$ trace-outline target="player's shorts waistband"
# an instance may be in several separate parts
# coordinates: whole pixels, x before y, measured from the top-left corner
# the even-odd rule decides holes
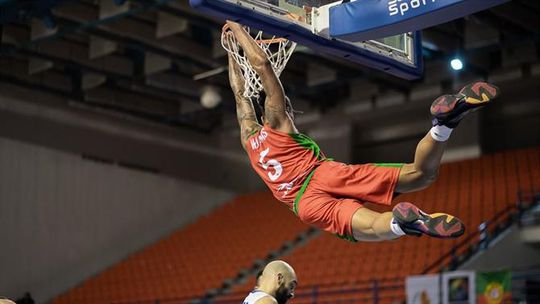
[[[312,169],[310,173],[308,174],[296,196],[294,201],[292,210],[298,217],[298,209],[299,201],[300,201],[308,186],[315,171],[319,166],[316,166],[316,167]],[[372,163],[372,165],[373,165],[381,167],[397,167],[399,168],[403,167],[404,163]],[[327,161],[331,161],[334,159],[328,158],[324,160]]]

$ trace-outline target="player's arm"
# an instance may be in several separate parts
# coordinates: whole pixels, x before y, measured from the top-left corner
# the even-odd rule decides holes
[[[250,99],[243,96],[244,88],[244,81],[240,68],[234,59],[233,59],[229,53],[229,81],[235,97],[238,123],[240,124],[241,140],[242,146],[245,150],[245,142],[251,134],[262,127],[257,122],[256,113]]]
[[[277,129],[283,128],[283,126],[291,123],[285,109],[285,94],[281,83],[274,71],[269,60],[264,52],[247,32],[243,28],[240,24],[228,21],[227,22],[251,65],[257,74],[260,76],[266,97],[265,106],[265,117],[272,128]]]

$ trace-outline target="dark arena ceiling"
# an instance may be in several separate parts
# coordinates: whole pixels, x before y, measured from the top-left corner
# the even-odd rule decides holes
[[[234,100],[228,86],[226,67],[226,54],[220,46],[221,21],[198,13],[190,7],[188,1],[112,0],[90,1],[46,0],[41,1],[3,0],[0,4],[0,81],[33,90],[38,94],[45,92],[65,97],[74,106],[90,111],[99,111],[107,114],[131,116],[161,124],[209,132],[222,125],[224,115],[234,115]],[[369,91],[373,95],[389,91],[397,91],[408,95],[415,87],[425,83],[438,82],[448,87],[453,75],[445,72],[448,60],[457,54],[467,59],[467,71],[472,77],[486,78],[493,72],[512,64],[524,67],[524,75],[530,74],[530,64],[538,61],[540,46],[540,0],[513,0],[503,5],[453,21],[423,30],[423,52],[425,63],[425,76],[416,81],[406,81],[301,47],[296,51],[282,76],[285,88],[292,100],[300,99],[323,111],[330,109],[349,98],[351,91]],[[206,85],[217,87],[222,97],[222,103],[212,110],[200,106],[201,93]],[[194,80],[199,74],[214,71],[212,76]],[[321,73],[333,76],[323,79],[316,79]]]

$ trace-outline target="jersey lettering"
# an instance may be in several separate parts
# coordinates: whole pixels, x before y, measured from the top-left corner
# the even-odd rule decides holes
[[[259,148],[261,143],[266,139],[268,135],[266,131],[265,130],[261,130],[259,134],[257,136],[253,136],[250,141],[251,146],[252,150],[255,150]]]

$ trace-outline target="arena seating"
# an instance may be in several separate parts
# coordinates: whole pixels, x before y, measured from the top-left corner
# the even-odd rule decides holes
[[[54,303],[92,303],[127,302],[139,300],[192,298],[203,295],[207,289],[220,287],[223,281],[235,277],[242,268],[250,268],[255,260],[266,258],[268,253],[310,228],[296,219],[293,213],[282,204],[275,201],[269,192],[241,196],[217,209],[183,229],[179,230],[162,240],[135,254],[100,274],[93,277],[54,300]]]
[[[352,243],[341,240],[329,234],[324,233],[301,248],[282,258],[291,263],[297,271],[300,284],[298,294],[312,293],[313,287],[319,285],[327,285],[327,291],[344,290],[327,296],[319,296],[317,303],[344,301],[349,297],[355,299],[354,303],[360,302],[367,292],[361,289],[372,284],[372,280],[380,280],[379,303],[389,303],[404,299],[404,289],[387,289],[383,288],[386,281],[392,286],[392,278],[400,278],[400,285],[404,284],[403,278],[412,274],[419,274],[443,255],[449,252],[460,240],[443,240],[408,237],[391,242],[377,243]],[[394,202],[408,201],[413,202],[427,211],[443,211],[461,216],[467,227],[466,236],[476,231],[479,225],[518,200],[518,192],[530,192],[534,189],[540,189],[540,149],[531,149],[510,151],[484,156],[479,159],[462,161],[443,165],[440,170],[439,178],[432,186],[422,191],[400,195],[395,198]],[[231,296],[219,299],[231,299],[236,293],[240,297],[253,287],[254,279],[234,289]],[[388,211],[386,206],[369,205],[379,211]],[[372,300],[372,293],[368,292],[368,302]],[[457,253],[464,251],[468,247],[462,247]],[[293,303],[304,303],[302,298]],[[355,287],[360,291],[354,292]]]
[[[121,302],[156,299],[177,299],[201,296],[209,289],[219,287],[224,279],[235,277],[239,270],[250,267],[254,260],[264,258],[269,251],[279,248],[286,240],[290,240],[309,227],[299,222],[289,210],[278,203],[267,193],[242,196],[165,239],[132,256],[57,298],[53,303],[101,303],[105,300]],[[378,243],[350,243],[326,233],[322,234],[283,258],[297,270],[300,285],[295,303],[311,303],[311,297],[315,291],[319,294],[317,303],[351,303],[372,302],[373,284],[377,284],[379,303],[391,303],[404,299],[404,276],[421,273],[430,265],[453,248],[461,240],[447,240],[407,237],[395,241]],[[465,221],[467,228],[466,236],[476,231],[478,226],[496,213],[517,202],[519,192],[525,193],[540,189],[540,148],[501,152],[479,158],[442,165],[438,180],[430,187],[422,191],[398,196],[394,202],[407,201],[413,202],[427,211],[443,211],[459,215]],[[230,295],[221,296],[218,301],[241,299],[254,285],[254,277],[244,284],[234,287]],[[369,205],[380,211],[388,211],[389,207]]]

